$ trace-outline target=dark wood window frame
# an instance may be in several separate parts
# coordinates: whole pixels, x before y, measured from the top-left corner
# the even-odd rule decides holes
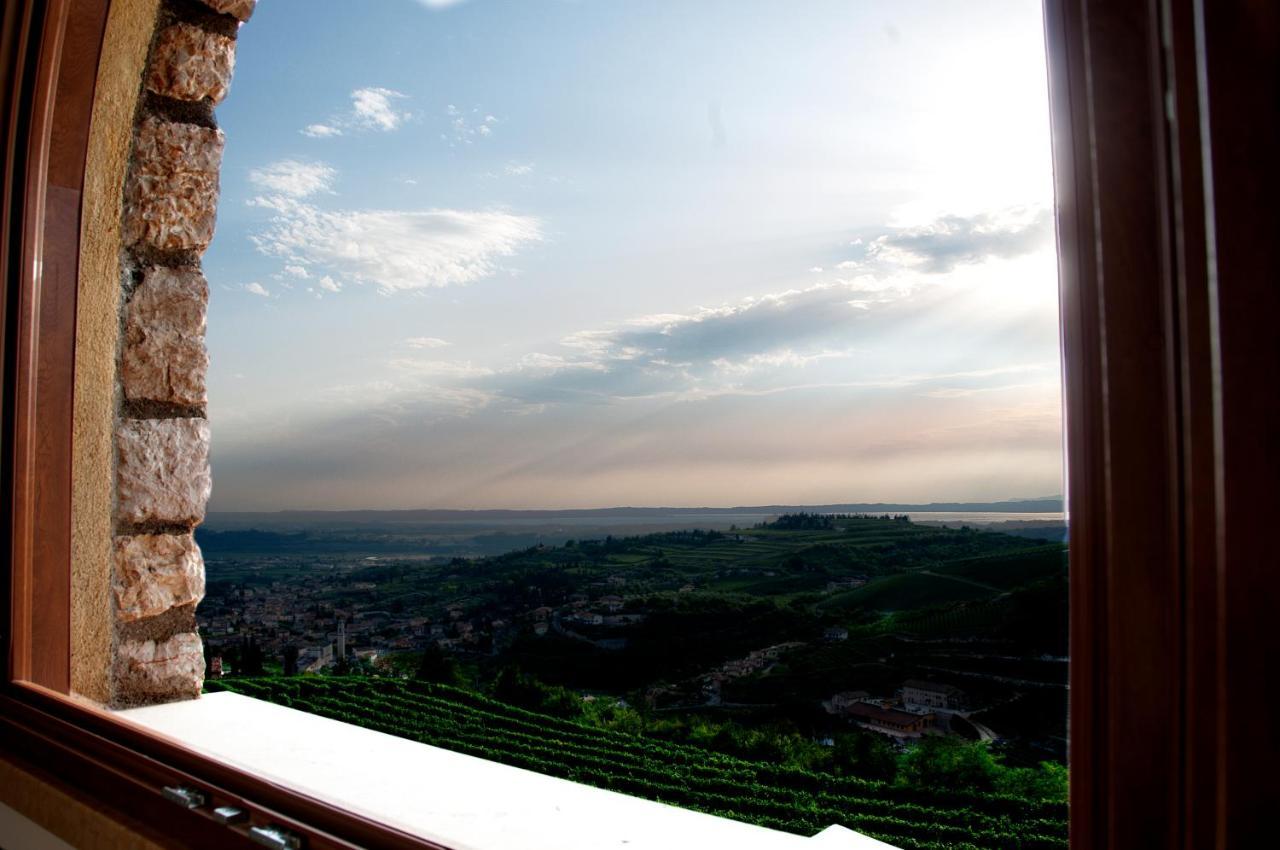
[[[1276,151],[1280,149],[1280,6],[1269,0],[1044,0],[1057,195],[1071,532],[1071,846],[1077,850],[1252,847],[1280,809],[1271,761],[1280,750],[1269,709],[1278,703],[1267,661],[1280,657],[1273,620],[1280,607],[1280,563],[1269,528],[1280,478],[1280,394],[1275,390],[1280,362],[1280,237]],[[308,836],[310,848],[438,846],[212,761],[170,741],[129,728],[64,696],[69,687],[71,426],[79,224],[88,125],[108,0],[9,0],[0,12],[0,136],[3,178],[0,212],[1,329],[0,462],[0,603],[0,754],[168,844],[202,847],[252,846],[243,832],[210,829],[207,815],[160,802],[162,786],[183,783]]]

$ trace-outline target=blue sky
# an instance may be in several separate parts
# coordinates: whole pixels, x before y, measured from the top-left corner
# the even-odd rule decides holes
[[[1058,343],[1047,110],[1039,4],[710,0],[375,0],[270,0],[241,31],[233,92],[217,113],[228,137],[217,235],[204,263],[212,288],[209,334],[215,508],[565,507],[1008,498],[1061,491]]]

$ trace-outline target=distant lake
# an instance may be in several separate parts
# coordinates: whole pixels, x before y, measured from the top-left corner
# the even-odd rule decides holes
[[[619,508],[590,511],[482,512],[290,512],[274,514],[214,514],[196,534],[207,555],[257,553],[398,555],[468,557],[499,554],[540,544],[558,546],[571,539],[598,539],[610,535],[621,537],[694,529],[726,531],[734,527],[744,530],[775,519],[782,513],[806,510],[828,513],[906,514],[915,522],[956,528],[965,525],[1047,540],[1064,538],[1064,532],[1053,533],[1053,526],[1063,530],[1064,512],[980,510],[963,511],[857,510],[855,506],[825,506],[802,508],[770,507],[716,509]]]
[[[595,512],[584,515],[566,515],[548,511],[535,516],[520,516],[496,518],[489,516],[470,518],[463,515],[433,522],[416,522],[429,527],[435,524],[462,527],[544,528],[549,527],[572,528],[689,528],[726,529],[731,525],[747,528],[779,517],[779,511],[733,511],[721,509],[704,512],[685,509],[668,514],[652,511],[611,515],[604,512]],[[884,511],[870,514],[888,513],[895,515],[907,514],[915,522],[944,522],[950,524],[982,524],[1029,521],[1050,522],[1065,520],[1063,511],[1041,512],[975,511],[966,512],[924,511]]]
[[[1065,512],[1024,512],[1020,513],[1004,512],[906,512],[912,521],[921,522],[971,523],[981,524],[1005,522],[1032,521],[1042,522],[1065,521]]]
[[[454,533],[473,534],[503,530],[548,531],[559,530],[576,534],[598,531],[617,533],[701,528],[726,530],[731,526],[747,528],[776,519],[781,513],[805,510],[826,513],[905,514],[917,522],[957,524],[987,524],[1011,522],[1062,522],[1065,516],[1062,511],[973,510],[969,511],[916,511],[887,508],[860,510],[855,506],[771,507],[692,509],[634,508],[559,511],[413,511],[238,513],[212,513],[204,523],[207,530],[234,529],[295,530],[380,529],[397,532]]]

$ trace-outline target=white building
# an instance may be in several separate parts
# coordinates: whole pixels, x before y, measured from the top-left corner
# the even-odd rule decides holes
[[[904,706],[911,710],[920,710],[963,711],[966,707],[965,694],[960,689],[950,685],[919,680],[909,680],[904,683],[902,701]]]
[[[304,648],[298,654],[298,672],[317,672],[325,668],[333,662],[333,644],[326,644],[322,646]]]

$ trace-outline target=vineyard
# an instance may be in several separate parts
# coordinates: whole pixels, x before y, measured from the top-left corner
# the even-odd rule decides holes
[[[1006,796],[924,790],[749,761],[695,747],[601,729],[516,708],[472,692],[446,686],[389,679],[294,677],[209,681],[208,691],[226,690],[431,745],[573,781],[793,833],[810,836],[835,823],[907,850],[1059,850],[1067,847],[1065,804]]]

